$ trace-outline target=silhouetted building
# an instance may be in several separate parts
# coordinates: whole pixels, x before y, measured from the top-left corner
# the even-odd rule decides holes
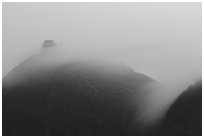
[[[46,40],[42,43],[42,47],[55,47],[56,45],[56,43],[52,40]]]

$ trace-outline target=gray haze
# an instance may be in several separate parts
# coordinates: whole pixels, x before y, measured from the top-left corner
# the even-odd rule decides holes
[[[3,77],[14,67],[28,57],[39,51],[42,42],[46,39],[52,39],[56,41],[58,47],[62,47],[68,54],[79,56],[83,54],[91,55],[95,55],[99,54],[104,57],[116,59],[129,65],[136,71],[147,75],[163,83],[169,84],[172,86],[184,88],[199,78],[201,78],[202,70],[202,55],[201,32],[202,28],[201,15],[201,3],[3,3]]]

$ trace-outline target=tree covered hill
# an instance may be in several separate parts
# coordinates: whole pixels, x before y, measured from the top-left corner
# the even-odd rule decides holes
[[[145,88],[150,84],[154,84],[157,85],[157,82],[143,74],[137,73],[128,67],[120,64],[111,64],[87,62],[71,62],[51,67],[47,65],[47,61],[42,64],[38,65],[39,56],[35,56],[27,60],[26,60],[10,72],[3,80],[3,102],[2,111],[3,135],[144,135],[140,129],[138,124],[134,121],[138,114],[138,106],[141,101],[150,91]],[[14,81],[9,84],[10,80]],[[36,68],[32,68],[34,64]]]
[[[189,87],[189,88],[183,92],[181,94],[176,100],[173,104],[169,109],[164,120],[162,127],[162,129],[160,130],[161,134],[162,135],[175,135],[186,136],[190,135],[193,136],[198,135],[202,135],[202,82],[200,81],[195,84],[190,86]]]

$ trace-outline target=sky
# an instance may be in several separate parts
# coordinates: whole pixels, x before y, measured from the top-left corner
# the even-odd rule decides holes
[[[3,56],[3,77],[7,75],[13,68],[21,62],[41,49],[41,43],[45,40],[49,39],[53,40],[57,43],[57,47],[62,47],[67,50],[67,54],[74,54],[74,51],[88,54],[99,53],[105,57],[112,56],[122,62],[131,66],[136,71],[147,75],[160,82],[175,85],[181,85],[185,87],[201,77],[202,71],[202,24],[201,3],[113,3],[21,3],[4,3],[3,4],[2,24],[3,46],[2,52]]]

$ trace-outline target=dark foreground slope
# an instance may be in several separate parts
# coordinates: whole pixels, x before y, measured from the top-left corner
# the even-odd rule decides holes
[[[161,129],[160,131],[160,135],[161,135],[188,136],[202,135],[202,85],[201,81],[191,86],[180,95],[173,105],[172,105],[168,111]]]
[[[150,78],[142,74],[137,73],[125,66],[121,65],[109,65],[84,62],[72,62],[51,67],[43,66],[32,68],[32,62],[37,60],[34,58],[20,64],[3,79],[2,124],[3,135],[147,135],[142,132],[137,123],[135,118],[137,117],[139,103],[150,91],[145,90],[147,86],[156,82]],[[9,80],[13,80],[13,82],[9,84]]]

